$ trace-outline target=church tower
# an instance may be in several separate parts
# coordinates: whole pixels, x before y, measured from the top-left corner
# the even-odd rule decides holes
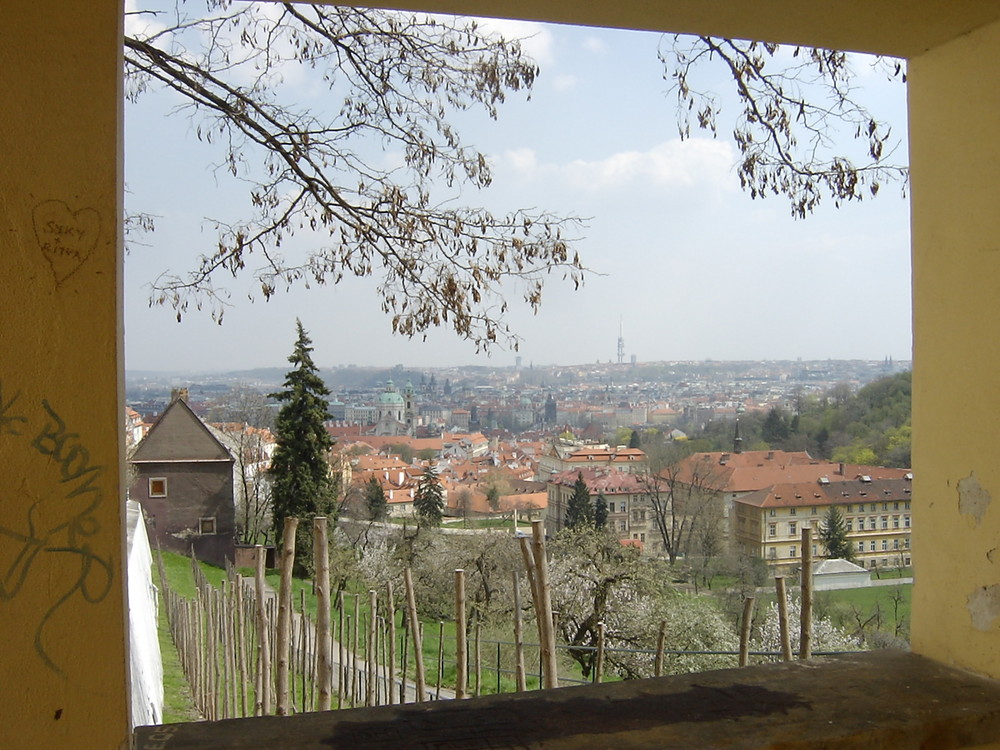
[[[405,388],[404,397],[404,417],[403,421],[406,426],[406,434],[412,437],[415,433],[416,421],[416,414],[415,393],[412,381],[408,381]]]

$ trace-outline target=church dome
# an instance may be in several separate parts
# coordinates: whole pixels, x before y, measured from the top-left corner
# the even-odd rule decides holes
[[[404,399],[395,388],[391,380],[387,384],[385,391],[378,396],[378,404],[381,406],[404,406]]]

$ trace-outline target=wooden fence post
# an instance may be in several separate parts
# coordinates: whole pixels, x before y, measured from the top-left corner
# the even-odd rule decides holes
[[[476,681],[475,692],[476,698],[481,695],[482,672],[481,651],[481,625],[478,619],[477,611],[474,610],[474,668]]]
[[[378,660],[376,649],[377,615],[377,592],[373,588],[369,593],[369,607],[368,628],[366,650],[366,706],[376,706],[376,664]]]
[[[346,695],[346,687],[348,684],[348,675],[346,667],[346,645],[344,640],[345,634],[345,592],[341,590],[338,596],[338,667],[337,671],[338,677],[337,693],[338,699],[338,709],[344,707]]]
[[[266,606],[265,575],[265,553],[262,545],[256,545],[255,591],[256,597],[256,616],[258,635],[258,673],[259,691],[257,697],[258,715],[269,715],[271,711],[271,673],[269,634]]]
[[[245,586],[242,578],[237,577],[234,582],[236,602],[235,606],[237,651],[236,655],[239,675],[240,691],[240,706],[239,713],[242,718],[248,716],[248,663],[246,643],[246,602],[244,592]]]
[[[441,690],[443,678],[444,664],[444,621],[439,621],[438,638],[437,673],[435,696],[435,700],[440,700],[441,696]]]
[[[532,547],[537,589],[541,610],[535,612],[540,624],[544,625],[544,637],[541,644],[545,688],[558,688],[558,671],[556,653],[555,630],[553,620],[551,602],[551,593],[549,587],[547,560],[545,551],[544,522],[536,519],[532,524],[533,543]]]
[[[402,644],[400,664],[401,668],[401,678],[399,700],[399,704],[405,704],[407,700],[406,689],[408,658],[408,651],[409,637],[407,632],[409,617],[406,610],[404,610],[404,615],[407,625],[404,629],[402,635]]]
[[[513,571],[514,619],[516,688],[518,692],[525,692],[526,686],[522,617],[519,578],[517,571]]]
[[[654,675],[659,678],[663,673],[663,667],[667,621],[661,620],[658,633],[656,653],[654,665]]]
[[[455,582],[456,639],[456,688],[455,695],[456,699],[462,699],[467,697],[467,682],[468,666],[466,612],[465,572],[461,569],[454,570]]]
[[[749,649],[749,640],[753,610],[755,600],[754,597],[748,597],[744,602],[740,633],[740,642],[739,665],[741,667],[747,666]]]
[[[601,683],[603,679],[603,675],[605,655],[605,637],[606,631],[604,622],[599,622],[598,624],[596,661],[594,671],[594,682]]]
[[[279,716],[289,715],[289,677],[290,643],[292,612],[292,574],[295,557],[295,543],[298,518],[284,518],[282,547],[280,558],[280,575],[278,615],[276,639],[277,644],[276,701],[276,711]]]
[[[408,623],[411,633],[414,651],[416,701],[421,702],[426,701],[425,676],[422,647],[422,642],[419,625],[411,570],[408,566],[404,571],[404,583],[406,590]]]
[[[359,674],[358,665],[359,639],[361,616],[360,615],[360,593],[354,593],[354,603],[353,626],[351,629],[351,652],[350,656],[351,666],[351,671],[350,694],[352,706],[357,706],[360,700],[358,681]]]
[[[811,657],[812,643],[812,611],[813,601],[812,578],[812,527],[804,527],[801,531],[802,553],[800,631],[800,638],[799,659],[807,659]]]
[[[326,516],[313,518],[315,582],[317,600],[316,643],[318,671],[317,677],[318,687],[318,701],[317,710],[322,711],[331,710],[331,614],[329,556]]]
[[[788,620],[788,606],[785,581],[784,576],[776,576],[775,580],[781,649],[783,661],[787,662],[792,660],[792,653]]]
[[[395,665],[396,653],[396,641],[395,610],[393,586],[391,581],[387,581],[388,625],[388,656],[387,660],[388,678],[389,682],[387,703],[391,705],[397,702],[396,681],[396,669]]]
[[[541,609],[540,599],[538,593],[537,580],[534,559],[531,548],[529,539],[525,537],[520,537],[519,543],[525,566],[525,570],[529,585],[532,601],[532,605],[536,615],[537,621],[537,614]]]

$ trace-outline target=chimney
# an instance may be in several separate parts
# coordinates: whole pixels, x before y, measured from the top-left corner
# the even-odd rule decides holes
[[[845,472],[845,463],[840,461],[839,466],[839,472],[838,470],[839,475],[843,476]]]
[[[171,391],[171,395],[170,404],[178,400],[182,400],[187,404],[189,400],[189,388],[173,388]]]

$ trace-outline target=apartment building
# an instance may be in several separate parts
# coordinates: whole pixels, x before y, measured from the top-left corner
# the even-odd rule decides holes
[[[565,528],[567,510],[578,476],[584,479],[594,503],[602,495],[608,506],[607,528],[617,535],[623,542],[627,540],[653,553],[663,552],[663,546],[656,527],[653,506],[650,499],[650,489],[640,475],[610,467],[596,467],[567,470],[550,476],[547,482],[548,508],[545,521],[547,534],[552,535]]]
[[[819,532],[831,506],[836,506],[841,512],[856,563],[867,568],[900,567],[911,565],[912,493],[912,473],[900,479],[875,479],[865,474],[852,481],[831,482],[822,478],[815,482],[777,484],[736,498],[734,502],[734,541],[739,552],[762,558],[777,569],[800,567],[802,555],[802,529],[814,529],[812,552],[818,558],[827,554],[819,538]]]

